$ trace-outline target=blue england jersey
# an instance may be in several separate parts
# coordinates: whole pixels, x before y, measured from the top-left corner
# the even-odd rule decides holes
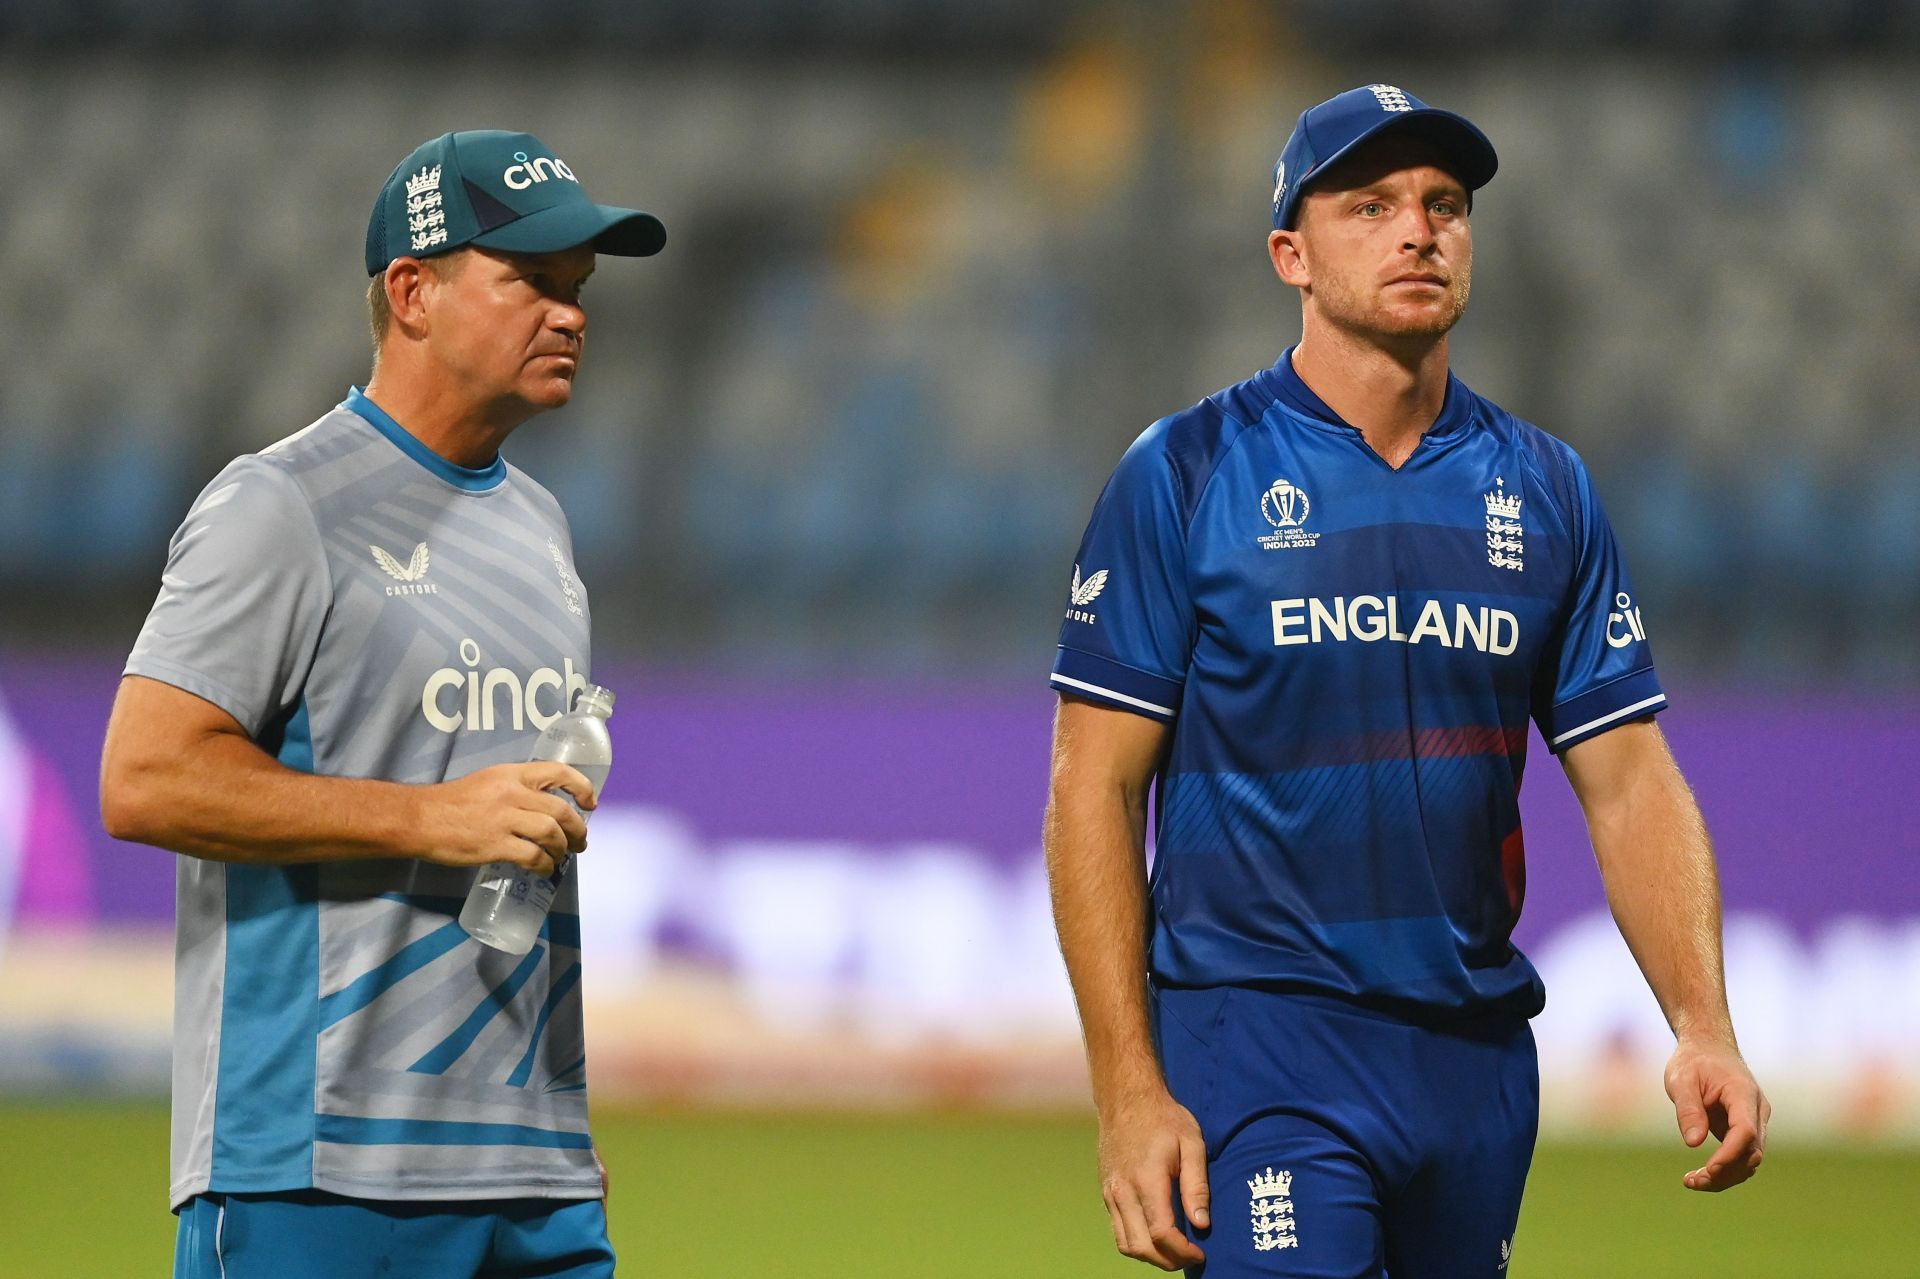
[[[1665,707],[1631,584],[1583,463],[1568,446],[1449,379],[1443,411],[1403,466],[1394,470],[1296,376],[1289,351],[1274,367],[1151,426],[1128,450],[1098,501],[1080,549],[1051,683],[1057,691],[1172,723],[1172,745],[1158,778],[1151,973],[1162,986],[1240,985],[1321,992],[1422,1018],[1501,1010],[1537,1014],[1545,996],[1537,973],[1511,942],[1526,883],[1519,805],[1529,716],[1555,752]]]

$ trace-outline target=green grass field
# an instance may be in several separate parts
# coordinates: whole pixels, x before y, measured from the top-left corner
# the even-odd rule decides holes
[[[624,1274],[729,1277],[899,1276],[910,1279],[995,1275],[1045,1277],[1148,1275],[1154,1271],[1114,1255],[1092,1175],[1092,1126],[1079,1119],[962,1114],[910,1115],[639,1113],[607,1110],[596,1116],[598,1137],[614,1179],[610,1219]],[[1798,1147],[1778,1141],[1760,1180],[1725,1196],[1699,1196],[1680,1189],[1687,1154],[1676,1142],[1670,1147],[1551,1145],[1537,1159],[1510,1273],[1540,1279],[1653,1279],[1727,1274],[1744,1279],[1889,1279],[1920,1275],[1920,1152]],[[12,1279],[141,1279],[169,1274],[173,1222],[165,1208],[167,1120],[158,1105],[15,1101],[0,1104],[0,1221],[7,1223],[0,1272]]]

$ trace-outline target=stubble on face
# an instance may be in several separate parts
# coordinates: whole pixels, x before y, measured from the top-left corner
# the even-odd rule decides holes
[[[535,411],[560,407],[570,400],[584,345],[585,316],[580,307],[579,288],[593,268],[594,251],[585,247],[548,254],[525,254],[477,249],[458,278],[448,282],[444,359],[482,400],[516,400]]]
[[[1309,306],[1333,326],[1361,337],[1392,340],[1435,340],[1446,335],[1465,313],[1471,287],[1472,243],[1466,213],[1466,193],[1443,166],[1445,155],[1416,137],[1386,137],[1322,176],[1304,203],[1298,225],[1313,278],[1306,290]],[[1416,220],[1407,207],[1428,208],[1438,197],[1451,197],[1457,204],[1456,216]],[[1392,211],[1376,225],[1356,212],[1373,195],[1387,201]],[[1403,272],[1439,277],[1435,283],[1394,283]]]
[[[1394,289],[1383,288],[1373,274],[1317,268],[1312,293],[1314,303],[1322,316],[1336,326],[1355,334],[1388,338],[1438,338],[1446,335],[1462,319],[1470,294],[1471,260],[1449,265],[1444,284],[1437,287],[1398,286]],[[1397,289],[1422,296],[1401,300],[1390,296]]]

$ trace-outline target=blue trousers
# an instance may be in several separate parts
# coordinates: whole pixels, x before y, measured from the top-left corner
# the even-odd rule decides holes
[[[1239,988],[1159,991],[1155,997],[1156,1031],[1170,1090],[1200,1123],[1208,1150],[1211,1229],[1186,1231],[1208,1255],[1205,1264],[1188,1272],[1197,1279],[1281,1276],[1302,1279],[1505,1279],[1538,1126],[1538,1074],[1532,1034],[1523,1018],[1500,1015],[1442,1027],[1419,1025],[1331,998]]]
[[[444,1202],[390,1202],[341,1197],[314,1190],[275,1194],[202,1194],[179,1211],[174,1279],[533,1279],[608,1279],[615,1271],[602,1200],[523,1199]]]

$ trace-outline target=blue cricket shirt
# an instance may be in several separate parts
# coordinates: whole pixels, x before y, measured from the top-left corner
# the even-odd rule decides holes
[[[1172,747],[1158,777],[1150,968],[1160,985],[1307,989],[1418,1017],[1539,1012],[1545,996],[1538,974],[1511,942],[1526,883],[1519,799],[1530,716],[1554,752],[1665,707],[1631,584],[1583,463],[1567,445],[1450,379],[1441,415],[1398,471],[1390,467],[1293,372],[1290,349],[1275,366],[1151,426],[1128,450],[1099,498],[1080,548],[1051,682],[1057,691],[1172,723]]]

